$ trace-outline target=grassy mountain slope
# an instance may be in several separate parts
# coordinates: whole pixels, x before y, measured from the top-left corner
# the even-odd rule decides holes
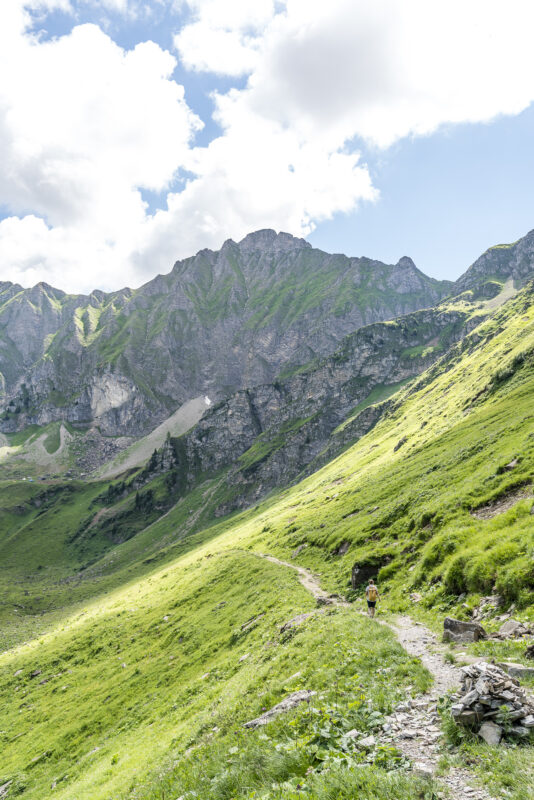
[[[356,621],[347,609],[313,617],[300,634],[281,636],[279,627],[297,613],[310,611],[314,604],[290,572],[248,554],[229,550],[209,558],[209,546],[125,589],[116,591],[100,603],[87,607],[38,643],[19,648],[3,659],[2,704],[2,776],[13,779],[31,798],[48,798],[53,784],[55,798],[103,798],[140,795],[134,789],[147,768],[158,766],[172,748],[183,751],[194,745],[209,745],[217,733],[218,744],[240,742],[239,725],[302,684],[330,695],[334,681],[350,690],[353,707],[343,706],[352,727],[373,728],[372,708],[363,702],[373,698],[376,711],[387,710],[406,684],[426,685],[425,671],[410,660],[384,630],[377,648],[370,622]],[[277,752],[273,747],[270,779],[282,780],[309,765],[306,752]],[[360,633],[360,648],[346,648],[333,664],[336,642],[346,641],[354,629]],[[396,687],[389,690],[375,668],[384,662],[396,679]],[[203,797],[231,797],[227,790],[215,787]],[[264,747],[260,736],[248,737],[247,747]],[[383,765],[395,759],[384,752]]]
[[[374,429],[337,458],[294,487],[275,493],[255,509],[216,522],[208,514],[221,476],[211,476],[159,519],[124,542],[116,544],[102,531],[95,536],[93,563],[80,573],[80,544],[69,540],[69,532],[95,510],[104,485],[56,487],[69,495],[48,498],[41,529],[35,526],[39,485],[0,485],[2,496],[20,492],[7,506],[0,584],[6,630],[27,611],[13,606],[31,602],[30,612],[45,611],[37,627],[45,633],[0,655],[2,703],[2,778],[14,780],[32,800],[53,795],[62,798],[161,798],[193,792],[204,798],[298,798],[297,782],[306,782],[312,798],[431,797],[413,778],[388,773],[395,761],[394,753],[374,753],[375,765],[362,772],[343,750],[341,741],[349,726],[371,732],[375,713],[388,708],[406,685],[420,686],[428,679],[417,663],[403,655],[388,634],[344,607],[313,616],[287,637],[279,631],[282,623],[313,606],[292,573],[257,558],[255,553],[270,552],[288,558],[299,545],[305,545],[294,560],[316,570],[325,587],[345,593],[353,563],[378,575],[387,608],[410,611],[438,627],[445,613],[465,617],[481,595],[497,590],[522,618],[534,619],[534,543],[531,512],[534,471],[534,288],[528,285],[418,378],[401,388]],[[484,778],[497,795],[526,800],[533,773],[529,747],[504,749],[485,762],[485,745],[468,743],[462,752],[485,763]],[[306,707],[258,734],[243,734],[240,724],[297,687],[319,690],[315,708],[335,708],[328,716],[335,748],[325,743]],[[517,644],[487,642],[472,647],[489,655],[523,657]],[[331,771],[305,776],[309,766],[318,767],[323,757]],[[54,608],[33,606],[36,596],[48,597]],[[29,556],[39,540],[41,562],[34,565]],[[412,604],[408,595],[415,589],[422,594],[422,603]],[[495,500],[508,498],[510,507],[500,513]],[[155,495],[164,476],[153,481]]]

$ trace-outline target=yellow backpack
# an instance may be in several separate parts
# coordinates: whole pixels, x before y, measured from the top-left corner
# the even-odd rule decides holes
[[[376,601],[378,596],[378,592],[376,586],[371,584],[368,588],[368,599],[371,603]]]

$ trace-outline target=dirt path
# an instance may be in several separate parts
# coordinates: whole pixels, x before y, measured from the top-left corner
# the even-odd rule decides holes
[[[386,720],[383,735],[379,737],[384,744],[390,743],[410,759],[416,771],[426,774],[435,773],[440,755],[439,739],[441,735],[436,705],[439,697],[449,690],[459,685],[460,675],[458,667],[447,663],[443,656],[443,649],[434,634],[422,624],[415,622],[406,616],[399,616],[393,622],[375,621],[391,628],[400,643],[409,654],[418,657],[434,678],[431,691],[402,703]],[[454,768],[438,779],[447,787],[452,800],[494,800],[485,790],[476,786],[474,777],[466,770]],[[265,554],[255,553],[260,557],[279,565],[289,568],[297,572],[301,583],[316,599],[330,604],[348,606],[347,602],[335,595],[331,595],[321,588],[319,579],[305,568]]]
[[[321,588],[319,580],[315,575],[305,568],[279,559],[266,554],[254,553],[258,556],[276,564],[292,569],[298,573],[300,582],[307,591],[311,593],[314,598],[324,600],[325,604],[338,605],[349,605],[346,601],[336,595],[331,595]]]

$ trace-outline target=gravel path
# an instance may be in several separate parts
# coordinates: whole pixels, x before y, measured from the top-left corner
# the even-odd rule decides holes
[[[436,771],[440,754],[440,722],[436,708],[438,698],[449,690],[459,686],[460,678],[459,668],[446,662],[443,656],[443,647],[439,644],[435,635],[421,623],[415,622],[406,616],[398,616],[393,622],[375,621],[391,628],[406,651],[412,655],[418,657],[434,678],[431,691],[400,704],[386,720],[383,735],[379,738],[385,743],[391,743],[411,761],[414,771],[430,775]],[[453,767],[448,774],[439,778],[453,800],[494,800],[485,790],[476,785],[474,776],[466,770]],[[348,606],[345,600],[322,589],[318,578],[305,568],[269,555],[257,553],[258,556],[297,572],[301,583],[318,601],[330,604]]]
[[[384,732],[400,751],[408,757],[417,771],[434,773],[438,765],[441,735],[439,725],[440,720],[436,710],[436,704],[439,697],[449,690],[457,688],[460,682],[459,668],[446,662],[443,657],[443,648],[437,641],[437,636],[420,623],[414,623],[408,616],[398,616],[393,623],[386,623],[395,633],[399,642],[409,654],[418,657],[433,676],[434,680],[431,691],[401,705],[387,720],[386,724],[392,727]],[[454,800],[494,800],[485,790],[476,785],[474,777],[466,770],[454,768],[439,780],[447,786]]]

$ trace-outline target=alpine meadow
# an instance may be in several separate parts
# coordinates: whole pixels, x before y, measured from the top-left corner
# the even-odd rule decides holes
[[[528,800],[533,783],[530,643],[534,629],[534,409],[534,232],[513,245],[490,248],[455,284],[430,281],[407,259],[394,266],[328,255],[286,235],[263,230],[217,252],[204,251],[138,291],[75,297],[43,285],[31,290],[3,283],[1,308],[3,392],[0,501],[1,737],[0,797],[71,800],[202,798],[370,798],[498,797]],[[514,699],[488,700],[501,744],[488,744],[472,722],[463,725],[453,714],[463,664],[500,664],[511,687],[520,678],[524,715]],[[364,616],[364,589],[372,576],[380,589],[379,617]],[[460,632],[442,636],[444,618],[452,618]],[[192,325],[197,349],[181,347]]]

